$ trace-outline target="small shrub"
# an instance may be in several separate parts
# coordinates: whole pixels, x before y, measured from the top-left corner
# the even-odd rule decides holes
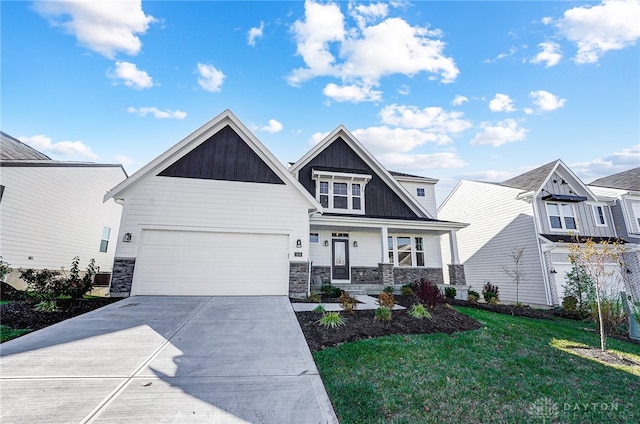
[[[515,302],[513,305],[513,307],[518,308],[522,308],[526,307],[526,305],[520,302]]]
[[[416,280],[413,284],[413,289],[416,295],[424,305],[433,308],[439,304],[444,303],[444,297],[441,292],[437,285],[423,278],[419,279],[421,280]]]
[[[347,312],[353,314],[356,308],[357,304],[358,303],[356,299],[347,292],[345,290],[338,298],[341,304],[341,307]]]
[[[421,304],[414,304],[409,311],[409,314],[414,318],[419,319],[426,318],[430,319],[431,315],[427,309]]]
[[[497,286],[491,284],[490,282],[486,282],[483,288],[482,293],[485,301],[492,304],[496,304],[499,303],[499,291]]]
[[[618,334],[622,333],[621,328],[627,324],[627,319],[628,317],[624,310],[621,300],[615,298],[613,299],[602,298],[601,301],[601,306],[602,316],[605,332],[607,334]],[[598,316],[598,311],[597,302],[590,302],[590,314],[593,321],[597,323],[599,319]]]
[[[93,288],[94,282],[94,278],[99,269],[95,264],[95,259],[91,259],[86,268],[85,273],[81,279],[79,275],[79,265],[80,259],[77,255],[73,260],[70,270],[70,276],[63,280],[63,295],[69,296],[73,299],[77,299],[82,298],[82,296]]]
[[[20,269],[20,278],[27,284],[27,290],[33,292],[35,297],[40,300],[52,300],[62,295],[63,291],[60,274],[59,272],[46,269],[41,270],[27,269],[26,270]]]
[[[457,292],[455,288],[453,287],[445,287],[445,297],[449,299],[455,299]]]
[[[384,294],[385,293],[393,294],[394,289],[393,286],[386,286],[383,290]]]
[[[339,288],[334,286],[329,283],[323,283],[320,288],[320,291],[322,294],[332,298],[338,298],[342,295],[343,291]]]
[[[406,296],[414,296],[414,292],[412,286],[412,284],[406,284],[401,287],[401,295]]]
[[[564,310],[572,312],[577,310],[577,306],[578,302],[577,298],[574,296],[565,296],[563,299],[562,303],[562,307]]]
[[[321,325],[327,328],[335,328],[341,326],[345,324],[345,320],[342,318],[338,312],[326,312],[323,316],[319,321],[320,325]]]
[[[312,310],[312,312],[320,314],[322,314],[326,312],[325,307],[321,304],[317,306]]]
[[[321,302],[321,298],[319,294],[315,293],[313,293],[307,297],[307,300],[310,302],[317,303]]]
[[[57,305],[55,300],[47,300],[45,301],[43,300],[36,305],[34,309],[39,312],[53,313],[58,311]]]
[[[329,295],[330,297],[334,298],[338,298],[344,293],[343,290],[337,287],[332,287],[331,291]]]
[[[0,256],[0,281],[3,281],[5,276],[9,274],[12,270],[7,262],[4,261],[2,256]]]
[[[386,292],[382,292],[379,295],[378,300],[378,304],[382,307],[386,307],[392,310],[396,303],[393,294]]]
[[[375,311],[374,319],[376,320],[383,321],[390,321],[392,317],[392,313],[390,309],[386,307],[378,307]]]
[[[476,303],[480,298],[480,294],[477,292],[472,290],[468,290],[467,296],[467,300],[472,303]]]

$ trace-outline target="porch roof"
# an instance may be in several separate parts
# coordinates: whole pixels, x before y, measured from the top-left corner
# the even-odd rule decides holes
[[[343,230],[378,230],[385,227],[390,231],[402,231],[427,232],[438,235],[444,234],[464,228],[470,224],[446,221],[428,219],[420,220],[404,220],[384,218],[377,218],[357,216],[331,215],[326,213],[322,215],[312,215],[310,218],[310,224],[312,228],[339,228]]]

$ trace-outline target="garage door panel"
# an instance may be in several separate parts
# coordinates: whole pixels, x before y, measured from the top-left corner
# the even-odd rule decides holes
[[[199,295],[286,295],[288,291],[288,235],[278,234],[257,234],[147,230],[143,232],[141,249],[136,263],[133,290],[134,294]]]

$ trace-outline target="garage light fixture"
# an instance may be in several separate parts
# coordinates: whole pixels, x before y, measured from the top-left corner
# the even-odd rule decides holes
[[[132,236],[132,234],[130,233],[125,233],[122,240],[123,242],[127,243],[131,242]]]
[[[353,247],[356,248],[358,247],[358,242],[356,241],[353,242]]]
[[[302,243],[301,239],[297,239],[296,244],[296,248],[302,248]]]
[[[328,240],[325,240],[324,242],[324,246],[327,247],[329,246],[329,244]]]

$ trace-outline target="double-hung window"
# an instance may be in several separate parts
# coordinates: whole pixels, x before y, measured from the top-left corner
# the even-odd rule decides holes
[[[102,236],[100,244],[99,251],[104,253],[107,252],[109,243],[110,233],[111,229],[110,228],[105,226],[103,229]]]
[[[363,174],[356,174],[314,170],[313,173],[313,178],[316,182],[316,198],[325,210],[331,212],[355,214],[365,214],[365,186],[372,176]]]
[[[423,238],[419,237],[403,236],[388,236],[388,252],[389,262],[399,267],[425,267],[425,256]]]
[[[569,230],[576,230],[577,228],[574,210],[572,204],[562,203],[546,203],[548,217],[550,226],[552,231]]]

